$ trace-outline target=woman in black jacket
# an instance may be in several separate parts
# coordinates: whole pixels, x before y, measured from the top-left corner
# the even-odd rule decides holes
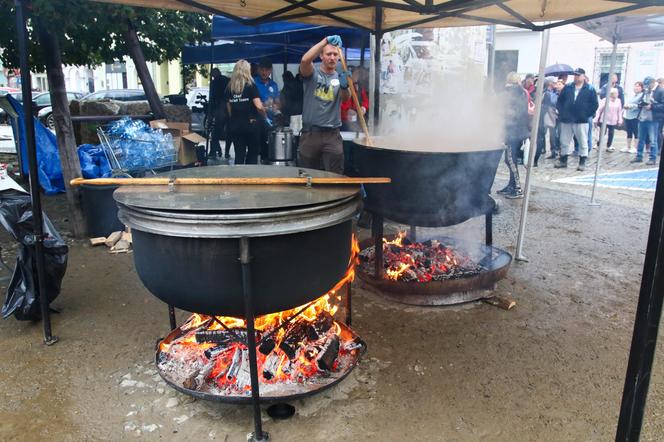
[[[504,188],[498,191],[499,194],[504,194],[506,198],[514,199],[523,197],[523,192],[520,186],[520,182],[517,161],[518,154],[524,141],[529,135],[528,97],[526,92],[521,85],[521,81],[519,75],[514,72],[507,74],[507,79],[504,94],[505,123],[504,127],[505,151],[505,162],[508,168],[510,176],[508,185]]]

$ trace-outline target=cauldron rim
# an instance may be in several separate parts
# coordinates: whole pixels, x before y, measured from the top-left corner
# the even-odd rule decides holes
[[[430,155],[453,154],[463,154],[482,153],[505,150],[503,146],[497,146],[493,148],[481,147],[475,148],[471,150],[442,151],[424,150],[408,150],[389,147],[384,145],[374,146],[370,146],[364,143],[364,139],[357,138],[351,141],[355,146],[369,150],[393,152],[403,155]],[[377,137],[374,140],[382,137]]]

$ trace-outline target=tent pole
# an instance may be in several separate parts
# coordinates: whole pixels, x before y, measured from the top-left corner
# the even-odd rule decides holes
[[[25,133],[29,166],[29,180],[34,229],[33,239],[35,248],[36,275],[34,276],[35,290],[39,297],[43,330],[43,337],[45,345],[54,345],[59,339],[52,335],[47,287],[45,280],[45,269],[43,219],[40,195],[40,188],[37,161],[33,111],[28,48],[28,39],[26,26],[25,5],[23,0],[15,0],[17,35],[18,50],[20,59],[20,69],[25,127]]]
[[[615,441],[638,441],[640,436],[655,351],[662,308],[664,289],[664,162],[660,162],[656,189],[640,290],[626,375]]]
[[[530,195],[531,179],[531,174],[533,169],[535,154],[537,147],[537,137],[540,124],[541,107],[543,98],[544,74],[549,43],[549,29],[545,29],[542,33],[541,40],[541,46],[540,61],[537,85],[536,90],[535,109],[530,137],[530,148],[524,190],[524,197],[522,206],[515,258],[517,261],[527,261],[527,258],[522,254]]]
[[[376,22],[374,38],[375,39],[374,46],[374,89],[373,94],[374,98],[373,109],[374,125],[373,123],[374,133],[377,129],[380,121],[380,85],[381,63],[381,42],[383,35],[382,26],[383,14],[382,7],[376,5],[375,10],[375,24]]]
[[[365,55],[366,45],[363,40],[362,46],[361,44],[360,62],[360,66],[363,67],[364,67],[365,61]]]
[[[607,123],[607,113],[610,101],[609,100],[611,81],[612,77],[615,73],[616,69],[617,50],[618,42],[617,37],[614,35],[608,80],[606,84],[605,103],[602,113],[602,119],[598,147],[598,155],[593,182],[591,198],[589,205],[594,206],[599,206],[600,204],[595,200],[596,192],[596,186],[602,158],[602,154],[604,147],[605,134]]]

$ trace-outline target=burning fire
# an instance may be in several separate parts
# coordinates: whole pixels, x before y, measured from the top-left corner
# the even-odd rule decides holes
[[[339,308],[334,301],[341,301],[340,290],[354,279],[359,247],[357,240],[353,236],[351,257],[346,274],[328,293],[309,303],[289,310],[257,317],[255,323],[257,338],[257,361],[260,383],[266,385],[287,382],[302,382],[317,375],[335,371],[351,356],[355,359],[363,344],[348,327],[337,322],[333,317]],[[244,319],[226,316],[211,316],[194,313],[179,329],[182,334],[168,343],[161,342],[159,368],[168,370],[176,367],[189,373],[182,382],[185,388],[201,390],[214,389],[242,395],[250,390],[248,351],[246,343],[246,324]]]
[[[423,242],[410,242],[406,236],[406,232],[402,231],[391,242],[383,237],[383,256],[386,279],[410,282],[428,282],[434,280],[440,280],[463,276],[481,271],[482,267],[474,262],[471,258],[464,253],[434,239]],[[362,251],[359,256],[363,270],[368,273],[374,273],[375,250],[373,246]]]

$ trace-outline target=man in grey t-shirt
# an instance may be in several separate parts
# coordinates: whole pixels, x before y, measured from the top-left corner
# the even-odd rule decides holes
[[[303,87],[304,91],[302,120],[303,126],[299,144],[298,159],[298,165],[307,168],[321,169],[342,174],[344,161],[343,146],[340,131],[341,124],[340,111],[341,102],[349,99],[347,72],[337,73],[336,68],[339,58],[339,48],[342,44],[340,36],[327,36],[303,55],[300,65],[299,71],[303,79]],[[319,56],[322,63],[318,66],[314,66],[313,61]]]

